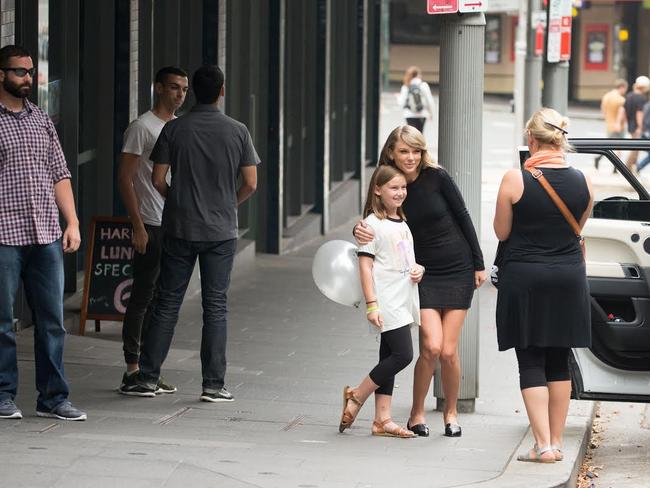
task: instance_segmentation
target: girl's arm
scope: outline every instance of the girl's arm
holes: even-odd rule
[[[374,258],[367,255],[359,255],[359,264],[361,284],[367,307],[367,317],[368,321],[381,330],[383,324],[383,320],[381,317],[374,288],[372,273]]]

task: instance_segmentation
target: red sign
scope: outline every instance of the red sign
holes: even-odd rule
[[[571,56],[571,36],[572,16],[563,16],[561,20],[560,35],[560,61],[568,61]]]
[[[427,0],[427,14],[445,14],[454,13],[458,12],[458,0]]]
[[[535,47],[534,51],[536,56],[541,56],[543,52],[544,44],[544,27],[542,23],[538,23],[535,30]]]

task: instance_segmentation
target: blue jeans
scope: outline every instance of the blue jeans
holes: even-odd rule
[[[50,244],[44,245],[12,246],[0,245],[0,400],[14,399],[17,393],[18,375],[15,334],[13,330],[13,307],[18,287],[22,278],[27,300],[31,310],[34,324],[36,387],[39,393],[36,409],[50,411],[68,398],[69,388],[64,376],[63,355],[65,332],[63,325],[63,302],[64,280],[62,245],[60,239]]]
[[[161,367],[169,351],[180,309],[198,257],[200,267],[203,320],[201,351],[203,390],[209,392],[215,392],[224,386],[226,366],[227,316],[227,295],[236,247],[236,239],[212,242],[189,241],[164,235],[160,274],[156,293],[157,297],[143,341],[139,364],[140,371],[138,382],[153,390],[158,381]]]

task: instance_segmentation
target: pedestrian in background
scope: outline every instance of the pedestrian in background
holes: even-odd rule
[[[434,112],[434,101],[429,86],[421,77],[421,69],[416,66],[411,66],[406,71],[403,78],[403,82],[398,99],[398,104],[403,107],[406,123],[423,132],[425,123],[428,118],[432,119]]]
[[[140,353],[141,338],[150,318],[155,288],[159,273],[162,242],[161,222],[164,204],[164,199],[152,184],[153,163],[149,157],[165,123],[176,118],[175,113],[183,103],[188,89],[188,77],[186,72],[176,67],[163,67],[156,73],[154,84],[155,101],[154,106],[131,123],[125,132],[118,176],[119,190],[133,227],[132,242],[135,252],[133,260],[133,282],[130,296],[123,322],[122,334],[124,355],[126,367],[119,389],[122,393],[127,385],[134,385]],[[177,388],[159,379],[155,393],[174,393]],[[169,185],[171,180],[168,172],[166,180]]]
[[[407,428],[421,436],[429,436],[425,415],[425,400],[430,387],[436,363],[440,359],[445,406],[443,414],[444,434],[450,438],[463,435],[458,420],[457,404],[461,375],[458,345],[463,323],[475,291],[486,279],[482,253],[476,232],[460,192],[450,175],[432,159],[428,152],[425,139],[421,132],[410,126],[401,126],[391,132],[381,153],[379,165],[392,165],[405,173],[408,194],[402,208],[413,236],[416,260],[426,268],[418,288],[420,301],[419,354],[415,367],[413,390],[413,402]],[[359,244],[364,245],[374,238],[374,233],[363,221],[354,226],[354,236]]]
[[[202,384],[201,401],[214,402],[233,401],[233,396],[225,387],[227,327],[227,296],[238,236],[237,207],[254,193],[257,182],[257,165],[260,161],[247,128],[241,123],[225,115],[217,106],[224,93],[224,74],[216,65],[204,65],[193,74],[192,87],[197,103],[187,114],[165,124],[150,157],[154,164],[152,179],[154,186],[166,200],[162,218],[163,238],[160,274],[156,292],[156,301],[148,328],[143,339],[136,383],[124,389],[123,394],[145,397],[155,396],[161,368],[170,348],[180,309],[197,260],[200,267],[203,322],[201,342]],[[171,169],[171,186],[166,182],[166,174]]]
[[[18,384],[18,372],[13,307],[18,288],[22,280],[33,320],[36,387],[39,393],[36,406],[37,416],[67,420],[86,420],[87,415],[73,406],[68,399],[69,387],[64,374],[63,353],[66,332],[63,323],[64,275],[63,254],[76,252],[80,244],[80,234],[69,172],[54,125],[46,113],[27,99],[32,90],[35,69],[29,52],[21,46],[9,45],[0,49],[0,268],[2,272],[0,278],[0,419],[21,419],[22,413],[15,404]],[[62,235],[59,221],[59,211],[67,224]]]
[[[626,114],[628,130],[631,138],[638,139],[641,137],[643,112],[643,108],[648,99],[648,93],[650,90],[650,80],[646,75],[637,77],[633,86],[633,90],[626,96],[625,106],[624,104]],[[638,156],[638,151],[634,150],[629,153],[626,163],[629,170],[635,173]]]
[[[364,246],[360,246],[358,253],[361,283],[367,306],[367,319],[381,334],[379,362],[356,388],[344,387],[343,411],[339,427],[339,433],[351,426],[364,402],[374,391],[375,397],[375,413],[372,429],[372,435],[406,438],[418,437],[415,433],[396,424],[391,417],[391,404],[395,375],[409,365],[413,357],[413,349],[410,324],[419,324],[419,304],[417,284],[422,278],[424,268],[415,262],[412,237],[401,206],[406,196],[406,179],[399,169],[386,165],[377,166],[371,178],[363,214],[366,224],[374,230],[375,238]]]
[[[650,101],[645,104],[643,109],[641,138],[646,140],[650,139]],[[637,168],[638,173],[650,163],[650,151],[642,161],[638,163]]]
[[[625,104],[625,95],[629,84],[624,79],[619,79],[615,81],[614,88],[606,93],[601,100],[600,108],[605,121],[607,138],[616,138],[620,139],[625,138],[625,133],[626,115],[624,106]],[[595,166],[598,170],[600,159],[604,156],[598,155],[595,159]]]
[[[515,348],[519,366],[520,387],[535,443],[532,449],[517,458],[521,461],[552,463],[563,458],[562,443],[571,392],[569,356],[572,347],[589,347],[591,343],[590,300],[583,252],[576,232],[538,178],[543,176],[564,203],[579,229],[583,227],[591,211],[594,198],[589,180],[583,173],[567,164],[564,152],[572,150],[566,139],[568,120],[552,109],[544,108],[534,113],[526,125],[530,158],[525,162],[524,170],[512,169],[504,175],[499,189],[494,220],[494,229],[499,241],[507,241],[500,271],[496,316],[499,351]]]

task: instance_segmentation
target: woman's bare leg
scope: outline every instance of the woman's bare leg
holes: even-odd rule
[[[455,309],[443,310],[442,317],[443,342],[440,356],[442,387],[445,401],[444,418],[444,423],[457,423],[457,403],[460,386],[461,371],[458,353],[458,344],[464,320],[467,314],[467,310]]]
[[[425,400],[430,387],[436,363],[440,354],[442,343],[442,324],[440,314],[438,310],[430,309],[420,309],[421,326],[419,328],[419,356],[416,362],[414,373],[413,394],[413,401],[409,421],[409,425],[416,425],[426,423],[425,410]]]

